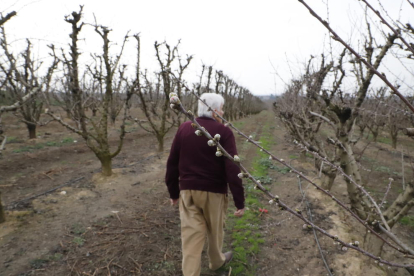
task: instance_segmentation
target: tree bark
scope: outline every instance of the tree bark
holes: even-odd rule
[[[362,180],[356,160],[355,160],[352,147],[349,145],[347,136],[345,135],[339,138],[344,148],[341,151],[340,159],[341,167],[345,174],[351,177],[357,183],[361,184]],[[350,200],[351,208],[361,219],[366,219],[367,215],[365,208],[367,204],[365,200],[357,186],[346,178],[345,179],[347,185],[347,189]]]
[[[414,128],[405,128],[404,130],[403,128],[403,133],[408,136],[411,137],[413,137],[414,135]]]
[[[392,146],[395,150],[397,147],[397,143],[398,135],[391,135],[392,142]]]
[[[105,154],[98,156],[99,159],[101,163],[101,170],[103,175],[106,176],[111,176],[112,174],[112,159],[109,153],[107,155]]]
[[[164,137],[160,135],[157,136],[158,144],[158,152],[163,152],[164,150]]]
[[[337,174],[335,173],[331,173],[333,174],[322,174],[322,180],[321,187],[325,190],[331,190],[335,179]]]
[[[384,242],[375,236],[371,233],[366,232],[364,239],[364,249],[376,256],[381,256],[382,251],[384,244]],[[376,229],[378,233],[381,231],[378,229]]]
[[[36,137],[36,125],[28,124],[27,123],[27,128],[29,132],[29,139],[35,139]]]

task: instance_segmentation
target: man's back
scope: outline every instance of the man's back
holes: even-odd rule
[[[178,198],[179,190],[197,190],[218,193],[227,193],[227,184],[228,182],[237,207],[243,208],[244,199],[242,182],[237,176],[240,170],[237,166],[225,157],[217,157],[215,154],[217,150],[216,146],[211,147],[207,145],[208,139],[204,136],[197,136],[194,129],[189,121],[182,124],[176,134],[171,150],[170,156],[167,163],[167,167],[166,182],[172,197]],[[234,136],[231,130],[227,127],[211,118],[205,117],[199,117],[196,121],[207,130],[211,135],[220,134],[220,143],[232,156],[237,155],[237,151]],[[178,176],[179,178],[179,188],[178,185]]]

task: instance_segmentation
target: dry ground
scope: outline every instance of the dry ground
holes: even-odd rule
[[[27,142],[25,127],[8,116],[3,119],[4,123],[12,122],[6,133],[14,138],[8,146],[4,157],[0,162],[0,182],[4,204],[13,207],[7,212],[8,221],[0,226],[0,275],[181,275],[180,262],[181,254],[178,209],[169,206],[168,197],[164,183],[165,164],[174,131],[166,137],[166,150],[160,154],[156,152],[156,139],[133,125],[127,127],[133,132],[128,135],[122,152],[113,162],[115,174],[109,178],[101,178],[99,163],[80,138],[70,133],[57,124],[51,124],[38,130],[40,138]],[[303,230],[301,222],[287,214],[267,205],[267,199],[260,200],[270,212],[261,216],[260,233],[266,238],[258,255],[250,259],[259,267],[255,275],[327,275],[312,233]],[[373,194],[378,197],[385,190],[387,178],[392,175],[397,183],[401,183],[401,171],[400,154],[385,143],[369,144],[361,164],[373,172],[364,172],[364,177]],[[276,126],[271,130],[275,139],[271,150],[309,175],[316,176],[311,157],[300,161],[298,152],[288,140],[282,127],[273,117],[262,113],[243,120],[237,125],[248,134],[255,133],[259,138],[264,124],[270,120]],[[333,233],[339,233],[350,239],[363,239],[364,232],[345,214],[328,200],[302,183],[311,204],[315,221]],[[343,253],[327,239],[319,236],[323,250],[329,265],[336,275],[407,275],[403,269],[389,270],[377,267],[365,258],[352,252]],[[270,169],[268,175],[274,179],[271,190],[292,206],[303,208],[303,200],[299,193],[297,179],[294,175]],[[237,138],[240,155],[251,162],[258,153],[241,138]],[[63,188],[16,206],[12,203],[80,178],[81,179]],[[400,237],[412,245],[414,236],[411,228],[397,224],[396,230]],[[332,191],[346,202],[344,183],[340,179]],[[221,275],[207,270],[206,259],[203,257],[203,275]],[[231,248],[230,235],[234,229],[227,229],[226,248]],[[396,196],[401,188],[396,185],[392,190],[389,201]],[[406,152],[413,149],[408,139],[403,141]],[[405,178],[412,177],[407,165]],[[116,139],[117,131],[112,130],[112,138]],[[413,157],[406,157],[407,164]],[[360,147],[366,146],[364,141]]]

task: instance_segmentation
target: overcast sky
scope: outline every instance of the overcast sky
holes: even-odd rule
[[[188,80],[195,80],[200,73],[202,63],[214,66],[257,95],[281,93],[284,87],[283,82],[275,76],[272,64],[284,80],[288,82],[292,71],[294,75],[311,54],[316,55],[329,48],[329,37],[323,26],[296,0],[263,0],[255,1],[233,0],[212,0],[208,1],[186,0],[120,0],[116,1],[90,0],[0,0],[0,10],[4,15],[13,10],[19,14],[5,25],[9,41],[17,52],[24,38],[31,38],[33,44],[40,45],[40,49],[45,49],[44,45],[52,43],[59,47],[66,47],[69,41],[70,25],[63,20],[64,16],[79,10],[79,5],[84,5],[84,22],[93,23],[96,17],[98,23],[112,28],[111,40],[119,45],[128,30],[131,34],[140,33],[142,46],[142,67],[156,70],[154,42],[166,40],[171,45],[181,39],[180,51],[182,55],[189,54],[194,55],[194,59],[185,76]],[[308,0],[308,4],[312,6],[323,18],[327,18],[327,2],[329,9],[329,19],[331,24],[344,39],[357,39],[362,28],[363,10],[361,3],[356,0]],[[86,62],[90,52],[101,53],[100,39],[91,26],[85,26],[81,36],[84,40],[78,45]],[[402,22],[406,22],[408,16],[413,15],[414,11],[405,0],[381,0],[384,6],[394,19],[401,15]],[[133,65],[135,61],[135,41],[131,38],[122,62]],[[47,53],[42,50],[37,50],[36,54],[40,59],[47,58]],[[337,43],[333,42],[333,51],[338,52],[343,48]],[[371,0],[373,5],[378,6],[378,0]],[[399,69],[391,70],[399,76]],[[117,48],[115,44],[112,49],[116,52]]]

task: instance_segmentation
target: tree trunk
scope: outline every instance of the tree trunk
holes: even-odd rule
[[[379,133],[380,132],[372,131],[373,137],[373,141],[376,142],[377,142],[377,138]]]
[[[0,224],[4,222],[5,222],[6,218],[5,220],[5,215],[4,210],[1,199],[1,190],[0,192]]]
[[[366,232],[364,239],[364,249],[366,250],[375,256],[381,256],[383,247],[384,246],[384,242],[371,233]],[[375,229],[377,233],[381,233],[379,229]]]
[[[164,137],[162,136],[157,136],[158,144],[158,152],[163,152],[164,150]]]
[[[102,174],[105,176],[111,176],[112,174],[112,159],[109,154],[104,154],[106,155],[100,155],[102,156],[98,157],[101,163]]]
[[[352,148],[349,144],[346,136],[344,137],[340,137],[340,140],[344,148],[341,153],[340,158],[341,167],[346,175],[350,176],[356,183],[361,184],[362,180],[357,163],[353,154]],[[361,192],[354,183],[345,178],[347,185],[347,189],[349,197],[352,210],[362,219],[366,219],[367,213],[365,208],[367,205],[366,198],[363,197]]]
[[[336,173],[331,173],[333,174],[322,174],[322,180],[321,187],[325,190],[329,190],[329,192],[332,188],[334,181],[336,177]]]
[[[392,146],[395,150],[397,147],[397,143],[398,135],[391,135],[392,142]]]
[[[27,124],[27,128],[29,132],[29,139],[35,139],[36,137],[36,125],[31,124]]]

